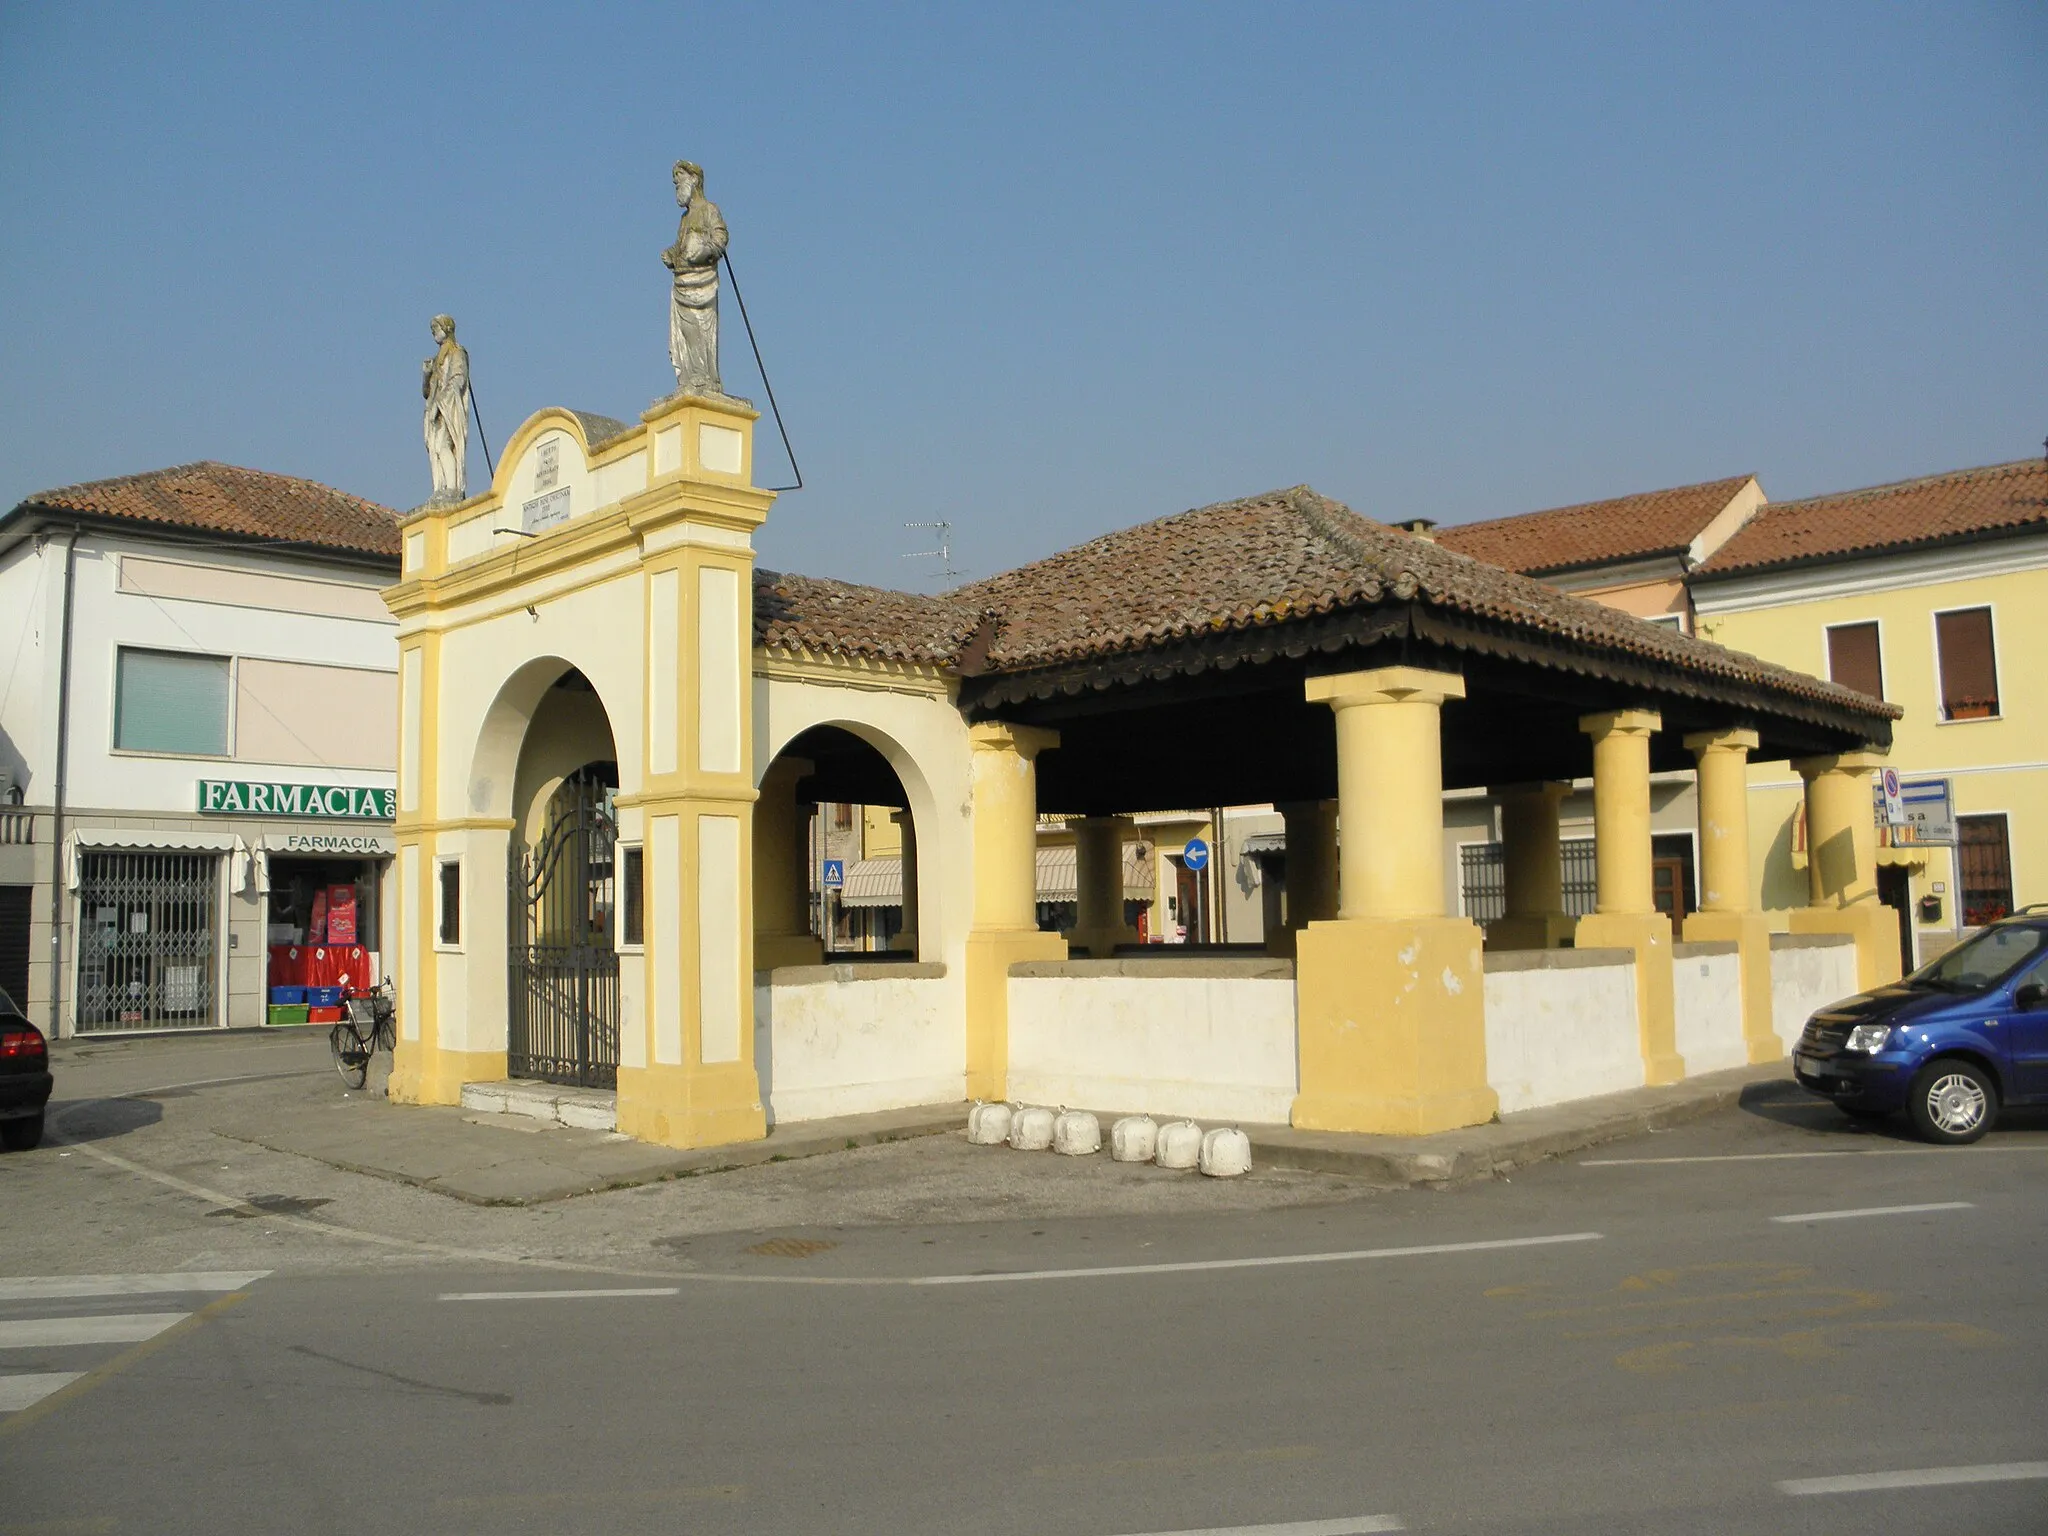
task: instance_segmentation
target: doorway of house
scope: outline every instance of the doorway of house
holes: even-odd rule
[[[1893,866],[1880,866],[1878,870],[1878,892],[1881,902],[1894,909],[1898,925],[1902,973],[1909,973],[1916,968],[1914,929],[1911,907],[1910,872],[1905,868]]]

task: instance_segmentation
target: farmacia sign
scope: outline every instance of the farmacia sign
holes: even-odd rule
[[[198,811],[203,814],[395,821],[396,789],[314,784],[287,784],[264,781],[224,781],[198,780]]]

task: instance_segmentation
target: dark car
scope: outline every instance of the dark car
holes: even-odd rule
[[[1793,1052],[1794,1073],[1802,1086],[1830,1098],[1851,1116],[1876,1118],[1905,1109],[1922,1136],[1937,1143],[1973,1143],[1993,1126],[2003,1106],[2048,1104],[2048,909],[2033,908],[1995,923],[1898,983],[1840,1001],[1813,1015]]]
[[[53,1089],[46,1042],[40,1030],[29,1022],[17,1004],[4,990],[0,990],[0,1146],[9,1151],[29,1150],[39,1144],[44,1130],[45,1108]]]

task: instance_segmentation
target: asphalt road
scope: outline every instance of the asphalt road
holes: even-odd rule
[[[936,1139],[523,1211],[488,1211],[208,1142],[193,1099],[153,1099],[160,1117],[130,1128],[104,1107],[75,1118],[98,1133],[1,1162],[0,1379],[76,1377],[0,1421],[0,1532],[1066,1532],[1084,1536],[1269,1527],[1273,1532],[2048,1532],[2048,1119],[2017,1120],[1975,1149],[1936,1151],[1768,1089],[1741,1110],[1458,1191],[1385,1193],[1278,1175],[1236,1186],[1226,1208],[1200,1185]],[[95,1066],[104,1094],[167,1081],[155,1059]],[[259,1043],[216,1077],[287,1069]],[[895,1181],[943,1221],[874,1202]]]

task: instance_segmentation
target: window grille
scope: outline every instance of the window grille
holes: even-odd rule
[[[219,856],[211,853],[87,852],[81,857],[78,950],[77,1021],[80,1033],[201,1028],[215,1025],[218,924]]]

